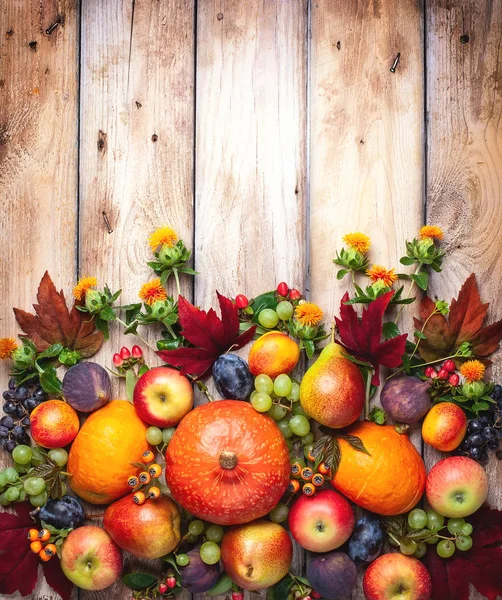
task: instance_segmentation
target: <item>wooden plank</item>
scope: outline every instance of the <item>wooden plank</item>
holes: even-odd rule
[[[237,0],[211,0],[198,4],[196,154],[196,270],[202,274],[196,278],[195,297],[197,303],[205,307],[215,303],[215,290],[234,297],[239,291],[251,296],[274,287],[282,280],[304,290],[306,277],[306,148],[307,2],[282,0],[259,3],[244,3]],[[300,573],[303,552],[296,550],[292,569]],[[205,594],[194,595],[202,600]]]
[[[445,274],[432,277],[432,292],[438,297],[450,300],[470,273],[475,272],[483,301],[491,302],[489,317],[492,321],[499,318],[502,312],[499,281],[502,276],[502,257],[500,251],[500,238],[502,231],[502,56],[502,2],[498,0],[469,0],[460,4],[437,0],[428,0],[426,10],[427,24],[427,129],[428,143],[427,166],[427,222],[441,226],[445,234],[444,246],[447,254],[444,264]],[[502,464],[492,455],[487,470],[490,482],[489,505],[502,507]],[[496,381],[502,379],[502,359],[500,352],[494,356],[492,376]],[[440,454],[428,448],[426,455],[427,463],[432,466]],[[476,599],[484,597],[474,592],[472,598]]]
[[[316,0],[312,5],[311,80],[310,251],[310,290],[312,300],[321,305],[328,315],[338,314],[341,295],[351,287],[348,277],[338,283],[335,277],[336,269],[331,260],[342,245],[342,237],[346,232],[361,231],[371,236],[370,261],[390,268],[397,266],[406,241],[416,235],[422,219],[423,191],[423,56],[421,3],[413,0],[398,0],[339,2],[335,0]],[[364,598],[360,579],[352,598],[359,600]],[[389,72],[398,51],[401,56],[395,73]],[[405,317],[400,323],[408,330],[411,319]]]
[[[137,301],[141,285],[155,276],[145,265],[152,257],[147,242],[148,235],[156,228],[165,224],[171,225],[191,248],[193,219],[192,181],[193,177],[194,21],[194,2],[138,0],[126,3],[101,1],[83,3],[81,57],[81,168],[80,273],[96,275],[101,285],[107,283],[115,289],[122,287],[122,303]],[[99,356],[101,362],[110,366],[111,354],[125,344],[131,346],[134,340],[124,337],[117,326],[110,342]],[[80,593],[80,598],[129,598],[130,592],[119,583],[100,593]],[[137,570],[146,567],[160,573],[162,562],[149,562],[128,558],[125,570]],[[191,298],[192,281],[182,280],[182,293]],[[108,234],[102,211],[107,213],[113,232]],[[159,364],[159,359],[147,352],[149,365]],[[174,284],[170,281],[168,293],[175,293]],[[158,336],[158,331],[147,336],[151,341]],[[191,596],[184,593],[180,597],[185,600]]]
[[[76,266],[77,162],[77,43],[78,34],[76,1],[28,0],[24,2],[3,2],[0,6],[0,254],[0,279],[2,283],[2,304],[4,308],[0,320],[0,337],[15,337],[20,331],[10,307],[14,306],[29,310],[35,299],[38,283],[47,268],[59,290],[63,288],[67,295],[71,292]],[[41,576],[34,591],[34,597],[50,599],[58,598]],[[5,387],[8,378],[6,361],[0,364],[0,377]],[[45,32],[59,17],[65,21],[49,35]],[[10,464],[10,459],[2,452],[1,465]],[[11,598],[21,598],[17,593]]]

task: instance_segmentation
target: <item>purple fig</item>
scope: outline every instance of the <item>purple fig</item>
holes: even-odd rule
[[[382,390],[380,399],[382,406],[389,416],[396,422],[410,424],[418,422],[429,411],[431,404],[431,398],[429,392],[430,383],[413,376],[404,376],[395,378],[389,379]]]

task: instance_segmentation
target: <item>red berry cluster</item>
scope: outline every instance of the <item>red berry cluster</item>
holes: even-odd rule
[[[177,583],[176,577],[172,576],[168,576],[165,581],[158,584],[158,590],[161,594],[165,594],[176,587]]]
[[[294,301],[299,300],[302,296],[298,289],[292,288],[291,290],[286,282],[282,282],[278,284],[276,291],[277,295],[283,299],[289,299],[290,301]],[[246,295],[242,294],[238,294],[235,299],[235,304],[240,310],[246,309],[249,305],[249,301]]]
[[[430,379],[434,379],[447,380],[450,385],[455,387],[459,385],[460,379],[459,375],[455,372],[456,368],[455,363],[450,359],[446,360],[438,371],[433,367],[431,366],[426,367],[424,373],[426,377]]]
[[[122,347],[119,353],[115,353],[113,356],[113,364],[118,368],[126,369],[135,364],[139,362],[143,362],[143,354],[142,349],[138,345],[134,345],[130,351],[126,346]]]
[[[57,549],[56,545],[52,543],[48,543],[51,537],[50,532],[46,529],[37,530],[33,528],[28,531],[27,539],[30,541],[30,548],[36,555],[37,553],[42,561],[47,562],[57,553]]]

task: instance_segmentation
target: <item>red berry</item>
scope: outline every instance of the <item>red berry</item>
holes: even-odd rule
[[[177,584],[175,577],[171,576],[166,579],[166,583],[168,588],[171,589],[173,589]]]
[[[158,589],[161,594],[163,594],[167,593],[168,589],[169,589],[167,585],[165,583],[161,583],[158,585]]]
[[[302,599],[305,600],[312,600],[312,598],[309,594],[308,596],[306,596]]]
[[[288,295],[289,289],[288,285],[284,282],[282,282],[278,284],[277,289],[277,293],[281,296],[285,297]]]
[[[458,374],[454,373],[453,373],[449,376],[448,381],[452,386],[458,386],[459,384],[460,379]]]
[[[443,364],[442,368],[443,368],[450,372],[454,372],[456,369],[456,367],[454,361],[450,359],[449,359]]]
[[[120,355],[123,360],[128,360],[131,356],[131,354],[128,348],[124,346],[125,347],[122,347],[120,351]]]
[[[321,594],[320,594],[314,590],[312,590],[311,593],[312,598],[317,599],[321,598],[322,597]]]
[[[434,367],[430,366],[427,366],[425,370],[425,376],[429,378],[435,378],[437,375],[437,373]]]
[[[448,370],[444,368],[441,368],[436,376],[440,379],[447,380],[450,374]]]
[[[249,302],[247,298],[244,294],[240,294],[236,296],[235,300],[236,306],[240,309],[244,309],[248,306]]]
[[[134,345],[132,348],[132,357],[136,359],[139,359],[143,357],[143,353],[141,347],[137,346],[139,345]]]
[[[244,593],[241,591],[235,591],[233,592],[232,593],[232,600],[243,600],[244,598]]]
[[[296,289],[291,289],[289,293],[289,299],[295,301],[293,300],[297,300],[301,298],[301,293]]]
[[[116,367],[120,367],[122,366],[124,361],[120,355],[121,354],[115,353],[113,356],[113,363]]]

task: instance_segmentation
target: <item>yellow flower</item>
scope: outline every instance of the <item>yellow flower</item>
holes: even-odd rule
[[[384,267],[380,265],[374,265],[365,272],[370,278],[374,282],[381,281],[387,287],[391,287],[398,278],[396,274],[394,269],[388,270]]]
[[[480,381],[483,379],[485,371],[485,365],[478,360],[469,360],[461,365],[460,372],[465,379],[470,383],[476,381]]]
[[[443,232],[441,228],[437,226],[431,225],[424,225],[420,230],[419,235],[422,240],[427,238],[434,239],[443,240]]]
[[[15,339],[11,338],[0,338],[0,359],[6,359],[11,357],[13,353],[18,347],[15,341]]]
[[[295,317],[299,323],[303,326],[315,326],[322,320],[323,316],[323,312],[321,308],[315,304],[308,302],[304,302],[296,307],[295,313]]]
[[[156,278],[142,285],[139,295],[140,299],[145,303],[149,305],[153,304],[157,301],[163,301],[167,299],[167,294],[160,281],[160,278]]]
[[[362,254],[366,254],[370,247],[371,242],[368,236],[360,232],[356,232],[352,233],[348,233],[343,237],[343,241],[351,248],[356,250]]]
[[[173,229],[168,226],[164,226],[154,231],[149,237],[149,244],[153,252],[160,246],[164,246],[173,247],[176,243],[178,239],[177,233]]]
[[[73,290],[73,295],[76,300],[82,300],[88,290],[93,287],[97,285],[97,281],[96,277],[84,277],[79,280],[77,284]]]

